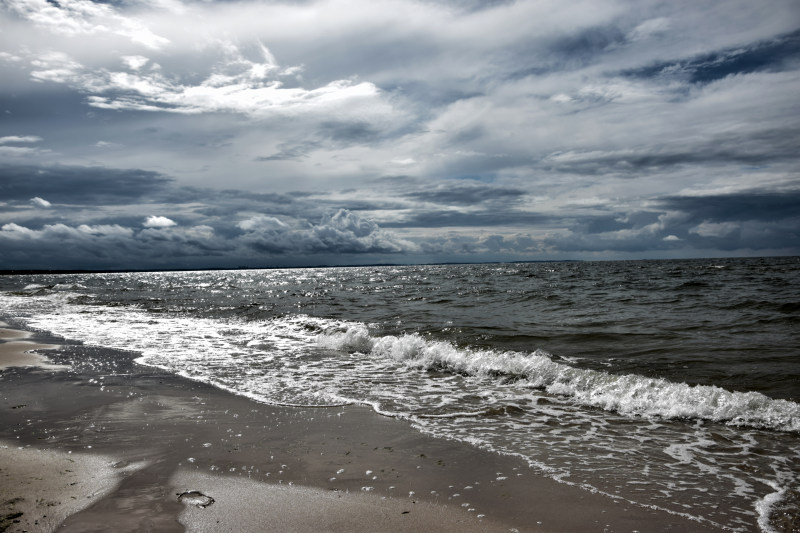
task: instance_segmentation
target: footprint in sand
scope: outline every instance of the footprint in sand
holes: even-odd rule
[[[201,508],[207,507],[213,504],[215,500],[209,496],[205,495],[198,491],[186,491],[178,494],[178,501],[179,501],[187,505],[194,505]]]

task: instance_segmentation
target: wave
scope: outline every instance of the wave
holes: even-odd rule
[[[393,336],[373,337],[365,324],[356,324],[343,331],[320,334],[316,342],[324,348],[365,353],[397,361],[413,367],[472,375],[526,380],[531,387],[544,390],[551,394],[569,398],[577,405],[613,411],[626,416],[653,417],[668,419],[699,419],[733,425],[800,433],[800,404],[788,400],[774,399],[756,392],[734,392],[712,385],[692,385],[672,382],[662,378],[650,378],[634,374],[619,375],[597,370],[576,368],[553,360],[550,354],[541,350],[530,353],[481,350],[456,346],[450,342],[429,340],[415,333]]]

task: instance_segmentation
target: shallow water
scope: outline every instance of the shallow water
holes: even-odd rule
[[[717,260],[549,263],[26,276],[1,278],[0,316],[86,343],[138,352],[141,361],[266,402],[290,405],[368,404],[380,413],[409,419],[421,431],[525,458],[534,469],[561,481],[733,530],[770,531],[779,527],[772,515],[794,513],[800,476],[800,290],[800,258],[762,258]]]

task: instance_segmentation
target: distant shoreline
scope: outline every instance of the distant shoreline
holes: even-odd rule
[[[424,263],[385,263],[363,264],[331,265],[283,266],[263,266],[251,267],[247,266],[229,267],[179,268],[135,269],[10,269],[0,270],[0,276],[15,275],[43,275],[76,274],[119,273],[181,272],[206,271],[266,270],[284,270],[314,268],[343,268],[398,267],[464,265],[503,264],[548,263],[584,262],[581,260],[565,259],[567,260],[534,260],[499,262],[495,261],[477,263],[473,262],[446,262]]]
[[[720,257],[670,258],[656,259],[652,258],[632,259],[566,259],[532,260],[468,262],[395,263],[379,263],[334,265],[324,264],[297,266],[259,266],[176,268],[124,269],[0,269],[0,276],[23,275],[57,275],[90,274],[143,273],[166,272],[222,271],[253,270],[287,270],[315,268],[327,269],[340,268],[398,267],[468,265],[487,265],[496,264],[500,265],[519,264],[615,262],[656,261],[696,261],[727,260],[789,258],[800,258],[800,256],[789,255],[787,256],[742,256]]]

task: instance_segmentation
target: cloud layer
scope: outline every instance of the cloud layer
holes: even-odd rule
[[[136,268],[536,259],[666,257],[800,253],[800,163],[797,95],[800,89],[800,13],[794,0],[696,2],[542,1],[492,2],[385,0],[281,2],[172,0],[123,2],[11,0],[0,5],[0,224],[1,268]]]

